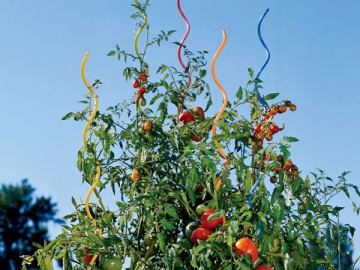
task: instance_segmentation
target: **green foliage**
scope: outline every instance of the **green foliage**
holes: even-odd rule
[[[33,256],[25,256],[23,261],[20,257],[25,254],[34,253],[42,269],[47,265],[51,264],[47,257],[43,260],[37,248],[41,245],[34,246],[33,243],[43,243],[48,238],[47,233],[48,231],[46,226],[48,222],[53,221],[53,222],[62,223],[62,220],[56,219],[56,204],[51,202],[51,199],[42,197],[34,198],[33,193],[36,190],[29,184],[27,180],[23,180],[20,185],[2,185],[0,192],[0,269],[21,269],[21,267],[27,265],[36,266]]]
[[[63,227],[62,233],[46,247],[38,249],[42,257],[36,256],[39,262],[52,257],[62,258],[69,269],[79,269],[90,265],[83,261],[87,253],[99,255],[95,264],[100,265],[107,258],[117,257],[121,259],[123,265],[126,258],[130,259],[129,269],[251,269],[262,263],[277,269],[303,269],[318,262],[308,243],[330,225],[336,223],[333,219],[338,216],[342,208],[330,205],[328,201],[341,191],[350,197],[349,189],[353,189],[360,195],[357,187],[347,182],[345,173],[331,186],[326,181],[334,182],[320,171],[320,175],[303,176],[291,159],[291,144],[299,140],[294,137],[283,137],[277,142],[272,138],[271,127],[278,116],[271,114],[271,108],[283,105],[285,101],[275,102],[269,107],[260,104],[255,87],[262,90],[261,79],[255,79],[253,70],[249,68],[250,79],[245,87],[239,87],[218,122],[214,121],[215,115],[186,123],[178,121],[181,111],[194,108],[199,97],[207,99],[206,112],[212,105],[209,85],[206,81],[206,50],[195,54],[183,46],[184,54],[188,61],[184,71],[164,63],[155,70],[163,77],[153,82],[150,75],[142,84],[147,90],[142,94],[151,101],[143,108],[136,100],[138,89],[130,100],[112,106],[105,112],[98,112],[90,126],[88,142],[79,150],[77,166],[85,183],[93,184],[96,178],[98,165],[101,169],[101,178],[94,191],[99,203],[90,205],[91,219],[84,206],[73,199],[75,211],[64,218],[70,223]],[[200,203],[217,210],[207,221],[226,216],[226,222],[214,229],[208,239],[195,246],[186,236],[184,227],[193,222],[200,228],[200,219],[195,210]],[[140,74],[148,71],[149,64],[145,60],[147,47],[167,40],[174,31],[163,31],[150,42],[146,39],[144,53],[138,55],[121,50],[119,45],[107,55],[126,61],[130,56],[136,65],[126,67],[123,73],[125,80],[138,79]],[[252,239],[258,249],[259,257],[253,264],[249,255],[238,255],[234,248],[235,241],[244,237]],[[101,199],[101,191],[108,188],[118,195],[117,209],[107,210]],[[81,112],[66,114],[63,119],[73,118],[77,121],[87,120],[86,116],[91,112],[91,96],[87,96],[85,109]],[[143,20],[138,26],[148,31],[150,26],[145,24],[147,1],[143,6],[135,0],[137,12],[131,18]],[[247,117],[240,116],[237,109],[241,104],[251,108]],[[151,131],[144,131],[140,126],[146,121],[153,123]],[[278,97],[279,93],[270,93],[263,98],[268,102]],[[76,258],[74,267],[69,265],[70,250]],[[220,147],[226,150],[228,166],[219,150]],[[210,137],[209,130],[214,126],[218,127],[216,135]],[[328,266],[334,262],[327,257],[321,263]],[[253,131],[256,125],[262,126],[260,132]],[[347,224],[348,231],[354,234],[354,228]],[[135,168],[139,178],[133,179]],[[275,186],[268,181],[275,178]],[[189,73],[193,81],[189,86]]]

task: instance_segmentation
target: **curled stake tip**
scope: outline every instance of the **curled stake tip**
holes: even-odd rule
[[[270,59],[270,52],[263,39],[261,33],[261,27],[263,20],[268,12],[269,10],[269,8],[268,8],[261,17],[258,24],[258,36],[261,43],[265,49],[266,50],[267,58],[266,60],[258,72],[256,76],[257,80],[259,78],[262,72],[267,65]],[[255,84],[255,89],[257,93],[259,99],[263,106],[267,106],[266,102],[265,102],[261,96],[259,91],[257,87],[257,81]]]

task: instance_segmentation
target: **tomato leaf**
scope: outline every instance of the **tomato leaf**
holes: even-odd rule
[[[243,90],[241,86],[239,86],[237,91],[235,95],[240,101],[243,97]]]
[[[271,93],[267,95],[263,98],[266,100],[271,100],[275,98],[280,94],[278,93]]]
[[[284,136],[280,141],[279,143],[286,142],[295,142],[299,141],[297,138],[288,136]]]
[[[290,155],[290,153],[286,146],[282,145],[280,145],[279,148],[283,156],[284,161],[288,160],[288,159]]]
[[[66,120],[70,118],[74,115],[76,115],[72,112],[67,113],[63,118],[62,116],[61,120]]]
[[[170,230],[175,230],[176,228],[173,224],[165,219],[161,219],[160,222],[165,228],[166,229],[172,231]]]
[[[166,203],[164,205],[165,212],[174,218],[178,220],[179,218],[179,217],[172,204]]]

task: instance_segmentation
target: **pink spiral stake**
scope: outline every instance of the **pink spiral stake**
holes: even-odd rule
[[[181,66],[185,69],[186,67],[182,60],[181,54],[181,50],[185,41],[187,38],[189,34],[190,30],[190,26],[189,22],[186,17],[181,8],[180,4],[180,0],[177,0],[177,6],[180,13],[186,24],[187,28],[185,34],[182,39],[178,48],[178,58]],[[178,109],[179,113],[183,112],[182,111],[182,104],[185,98],[184,92],[181,97],[180,102]],[[190,74],[189,72],[186,73],[188,77],[187,89],[190,88],[191,83],[191,79]]]

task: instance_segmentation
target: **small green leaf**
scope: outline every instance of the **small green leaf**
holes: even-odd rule
[[[70,118],[75,115],[73,112],[71,112],[67,113],[64,117],[61,118],[62,120],[66,120]]]
[[[242,99],[243,95],[243,90],[241,86],[239,86],[237,92],[236,91],[236,96],[240,101]]]
[[[280,94],[278,93],[271,93],[267,95],[266,95],[264,99],[267,100],[271,100],[275,98]]]
[[[109,56],[114,56],[116,53],[116,51],[111,51],[106,55]]]

